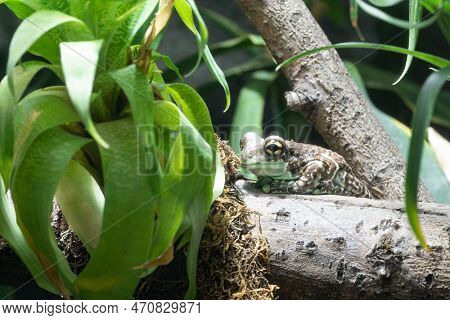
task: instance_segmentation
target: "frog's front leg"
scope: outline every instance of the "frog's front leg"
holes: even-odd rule
[[[323,162],[319,160],[313,160],[305,165],[301,170],[299,178],[295,180],[275,180],[270,183],[270,192],[284,192],[302,194],[310,194],[314,192],[321,183],[322,177],[324,176],[325,166]]]

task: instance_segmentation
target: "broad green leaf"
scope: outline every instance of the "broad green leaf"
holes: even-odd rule
[[[39,286],[53,293],[57,292],[47,277],[40,263],[35,254],[25,239],[24,236],[17,223],[15,211],[11,201],[8,199],[5,187],[2,179],[0,176],[0,235],[9,245],[19,257],[26,266]]]
[[[422,15],[422,5],[420,0],[409,0],[409,21],[411,25],[416,25],[420,22]],[[415,27],[410,27],[409,31],[408,50],[413,51],[415,50],[418,39],[419,33],[419,29]],[[406,62],[402,73],[400,76],[393,84],[394,85],[398,84],[403,78],[406,74],[409,69],[412,62],[413,57],[411,55],[407,55]]]
[[[348,42],[347,43],[343,43],[326,46],[305,51],[290,58],[284,61],[277,66],[276,70],[279,70],[289,64],[302,58],[321,51],[332,49],[351,49],[355,48],[379,50],[393,52],[397,53],[408,54],[418,59],[422,60],[431,64],[437,67],[443,68],[450,65],[450,60],[426,53],[418,51],[413,51],[409,50],[399,47],[389,45],[370,43]]]
[[[159,194],[152,189],[150,181],[153,177],[141,173],[139,152],[143,150],[143,139],[139,139],[135,124],[130,118],[102,123],[97,126],[99,132],[109,144],[109,149],[101,148],[102,166],[103,170],[105,203],[101,233],[96,249],[89,262],[75,282],[75,286],[79,289],[78,298],[89,299],[130,299],[139,281],[142,271],[132,269],[147,261],[152,244],[153,232],[156,206]]]
[[[163,253],[173,242],[178,230],[182,225],[187,209],[188,209],[191,231],[191,237],[189,247],[188,263],[187,267],[190,284],[187,296],[194,297],[196,288],[196,269],[197,257],[201,236],[208,217],[209,209],[212,203],[216,164],[213,152],[208,144],[176,106],[168,102],[157,102],[155,110],[155,124],[163,126],[171,130],[179,130],[182,137],[182,142],[185,147],[184,156],[187,158],[181,175],[172,174],[167,177],[169,182],[176,181],[170,188],[170,192],[178,191],[178,197],[172,196],[163,201],[164,193],[162,195],[161,204],[167,211],[165,215],[161,210],[155,235],[155,246],[159,248],[152,256]],[[196,188],[188,187],[195,184]],[[175,210],[179,211],[175,217]],[[197,119],[199,123],[204,120]],[[180,165],[172,167],[180,168]],[[185,100],[187,95],[183,95]],[[186,102],[190,103],[189,98]]]
[[[416,24],[414,21],[409,21],[400,19],[389,15],[383,11],[366,3],[365,1],[361,0],[355,0],[358,4],[361,9],[368,14],[385,22],[403,29],[408,29],[413,28],[418,29],[425,28],[431,25],[439,18],[439,14],[434,14],[429,18],[421,22],[418,20]],[[409,0],[412,1],[417,1],[415,0]]]
[[[411,138],[411,129],[406,126],[399,121],[376,108],[371,100],[362,80],[361,76],[353,64],[346,63],[347,69],[360,90],[366,98],[373,111],[387,132],[399,149],[404,158],[407,158],[408,154],[408,150]],[[437,202],[450,204],[450,186],[442,169],[431,147],[428,143],[425,143],[422,155],[422,165],[420,171],[420,178],[431,193],[433,197]],[[392,87],[388,81],[386,84]],[[404,85],[403,81],[399,86],[403,84]]]
[[[32,47],[35,42],[50,30],[60,25],[68,23],[74,23],[86,28],[85,32],[89,31],[82,21],[61,12],[57,11],[42,10],[34,13],[23,21],[15,32],[10,45],[7,66],[7,73],[10,75],[14,67],[25,53]]]
[[[177,12],[181,19],[185,24],[191,31],[195,36],[197,41],[198,47],[198,57],[194,68],[188,73],[191,74],[197,69],[200,64],[203,55],[208,41],[208,31],[204,22],[198,10],[194,1],[190,0],[174,0],[174,6]],[[194,14],[197,19],[199,26],[198,30],[195,23]]]
[[[390,91],[398,96],[408,108],[413,112],[416,108],[416,103],[418,94],[420,90],[420,86],[414,82],[407,79],[402,80],[397,86],[390,85],[395,78],[395,74],[392,72],[371,66],[367,64],[357,64],[358,68],[367,87],[373,89]],[[450,104],[450,90],[443,90],[439,96],[437,103],[436,101],[435,109],[433,114],[432,123],[450,128],[450,108],[448,107]]]
[[[67,13],[69,13],[69,0],[54,0],[50,1],[46,0],[2,0],[4,1],[0,1],[0,3],[14,3],[16,2],[25,5],[35,11],[44,10],[52,10],[59,11]]]
[[[98,144],[107,148],[107,144],[97,132],[90,113],[90,105],[93,86],[97,68],[97,64],[102,44],[102,40],[95,40],[93,41],[71,42],[64,42],[60,44],[62,69],[63,69],[64,77],[68,92],[74,106],[87,130]]]
[[[172,97],[189,120],[199,132],[210,146],[214,153],[216,161],[215,179],[213,201],[223,192],[225,181],[225,172],[220,158],[217,154],[217,140],[213,128],[208,108],[207,108],[206,104],[198,93],[192,88],[184,84],[170,84],[168,89]]]
[[[75,278],[64,256],[57,246],[55,236],[50,226],[50,215],[52,211],[54,195],[58,184],[73,154],[90,140],[72,135],[59,128],[55,128],[46,131],[39,136],[30,147],[15,175],[12,185],[12,196],[16,211],[18,224],[30,246],[36,254],[47,276],[61,295],[68,298],[73,291],[72,283]]]
[[[15,114],[15,123],[16,133],[15,150],[13,162],[13,167],[16,169],[22,161],[32,143],[40,134],[49,129],[60,125],[78,122],[79,118],[73,109],[71,104],[67,96],[57,95],[52,95],[47,92],[42,95],[35,95],[31,97],[27,97],[19,103],[19,107]]]
[[[217,142],[212,125],[210,114],[206,104],[200,95],[191,87],[185,84],[179,83],[167,85],[168,91],[176,103],[181,109],[183,113],[190,122],[198,131],[214,151],[216,150]]]
[[[240,152],[240,139],[245,133],[250,131],[261,135],[265,103],[267,91],[270,85],[276,78],[277,74],[273,72],[262,71],[258,71],[253,73],[248,81],[242,88],[239,95],[235,112],[233,118],[232,126],[230,130],[230,145],[235,152],[239,154]]]
[[[8,77],[5,77],[0,84],[0,176],[3,177],[6,189],[9,189],[10,179],[10,174],[11,174],[15,139],[14,134],[14,114],[17,104],[17,100],[12,92],[8,79]],[[36,74],[38,72],[48,65],[42,62],[31,61],[18,66],[12,71],[13,85],[16,97],[20,98],[32,79]]]
[[[413,132],[411,140],[408,158],[406,177],[405,205],[411,227],[421,244],[427,251],[429,250],[420,226],[417,205],[417,197],[419,177],[419,173],[421,164],[421,160],[420,156],[422,153],[426,131],[430,123],[435,103],[442,87],[448,80],[450,76],[450,66],[428,76],[419,94],[417,101],[417,110],[413,117],[412,124],[412,128]]]
[[[102,192],[96,181],[86,169],[78,162],[71,160],[58,186],[55,197],[64,214],[65,219],[71,228],[78,236],[90,253],[93,254],[100,235],[104,205],[105,200]]]
[[[152,108],[154,101],[152,90],[150,85],[143,72],[139,70],[135,63],[125,68],[112,72],[111,76],[122,89],[127,97],[132,113],[135,125],[144,138],[144,149],[142,152],[146,162],[151,167],[147,167],[148,173],[154,175],[151,181],[154,190],[159,190],[158,185],[161,173],[159,165],[155,156],[156,152],[155,147],[155,140],[153,128],[153,119]]]
[[[123,66],[125,62],[128,46],[130,46],[137,33],[149,18],[155,13],[158,3],[156,0],[152,1],[139,0],[137,4],[121,16],[117,18],[114,23],[118,25],[117,29],[113,32],[109,45],[108,43],[106,66],[108,70],[119,68]]]
[[[175,105],[169,102],[157,102],[155,105],[155,124],[168,128],[174,129],[178,126],[178,135],[172,148],[162,183],[160,203],[158,209],[158,218],[155,230],[154,239],[154,245],[151,252],[150,261],[160,256],[172,246],[176,234],[184,219],[187,212],[199,190],[188,186],[196,186],[200,184],[204,181],[204,177],[197,171],[204,160],[201,156],[203,151],[198,148],[205,147],[205,143],[193,127],[181,113]],[[212,150],[206,145],[207,150]]]

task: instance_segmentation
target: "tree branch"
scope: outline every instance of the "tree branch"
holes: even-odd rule
[[[422,203],[420,218],[431,252],[427,253],[423,250],[411,231],[401,201],[385,201],[336,196],[308,196],[263,194],[246,181],[238,181],[237,185],[242,191],[245,204],[257,213],[256,219],[269,243],[271,253],[270,264],[271,282],[280,287],[280,298],[295,299],[382,299],[386,298],[407,299],[421,299],[425,298],[450,299],[450,206],[426,203]]]
[[[302,113],[315,127],[331,148],[343,156],[352,167],[356,175],[367,182],[372,186],[382,190],[387,199],[402,199],[404,192],[404,182],[405,162],[397,147],[385,131],[352,80],[335,49],[315,54],[292,64],[283,69],[293,91],[285,93],[289,109]],[[239,0],[243,9],[265,40],[269,49],[276,61],[281,62],[301,52],[331,44],[326,36],[302,0]],[[424,201],[432,201],[431,194],[421,185],[419,189],[419,200]]]

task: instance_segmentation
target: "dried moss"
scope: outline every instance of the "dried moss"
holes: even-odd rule
[[[276,286],[270,284],[266,277],[269,263],[268,244],[255,222],[256,214],[247,208],[240,198],[239,192],[234,186],[232,182],[239,168],[240,160],[227,143],[219,140],[218,146],[222,161],[226,170],[226,184],[223,194],[214,202],[202,240],[199,262],[198,282],[199,288],[199,297],[207,299],[273,299]]]

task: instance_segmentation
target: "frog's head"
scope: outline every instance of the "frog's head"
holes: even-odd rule
[[[286,141],[282,138],[278,136],[270,136],[264,139],[254,133],[251,132],[244,134],[240,142],[242,167],[259,177],[270,177],[276,179],[293,179],[291,173],[287,170],[288,148]]]

